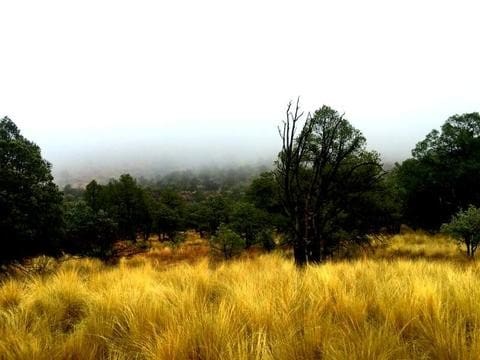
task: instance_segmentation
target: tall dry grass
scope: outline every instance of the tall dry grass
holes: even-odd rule
[[[374,239],[373,244],[374,253],[374,258],[391,259],[398,259],[400,258],[412,260],[418,259],[437,260],[449,260],[459,262],[469,261],[466,255],[466,248],[445,235],[439,234],[432,235],[424,232],[411,232],[386,238]]]
[[[6,279],[0,286],[0,358],[5,359],[425,359],[480,359],[480,267],[476,263],[453,261],[446,259],[435,261],[419,257],[412,260],[383,256],[331,263],[297,270],[291,261],[278,254],[224,263],[212,263],[206,258],[195,263],[182,262],[177,265],[163,266],[153,254],[122,261],[116,266],[107,266],[97,261],[87,259],[56,264],[51,273]],[[392,247],[402,241],[407,248],[414,238],[392,239]],[[422,243],[435,242],[434,238],[425,237]],[[379,251],[389,251],[384,245]]]

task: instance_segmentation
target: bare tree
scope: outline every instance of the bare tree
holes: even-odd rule
[[[321,262],[341,241],[339,235],[348,231],[342,224],[342,219],[348,218],[346,209],[355,196],[360,196],[374,188],[383,173],[377,153],[365,151],[365,139],[359,131],[333,109],[324,106],[312,115],[301,112],[298,98],[295,107],[290,102],[287,108],[286,119],[278,130],[282,141],[282,149],[276,162],[275,176],[279,186],[284,209],[289,221],[289,228],[294,251],[295,262],[301,266],[309,262]]]

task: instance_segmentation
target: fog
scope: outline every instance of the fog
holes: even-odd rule
[[[452,114],[479,111],[480,105],[480,54],[477,19],[480,8],[475,1],[406,1],[394,3],[382,1],[241,1],[181,1],[169,2],[83,1],[77,3],[47,0],[0,2],[0,50],[0,116],[10,116],[28,138],[40,145],[44,155],[52,164],[57,181],[82,182],[81,177],[108,177],[127,172],[146,177],[173,170],[215,165],[270,164],[280,147],[276,127],[283,119],[287,102],[301,95],[304,111],[312,111],[326,103],[342,113],[367,137],[369,148],[379,151],[386,162],[400,161],[408,156],[413,146],[433,128],[437,128]]]

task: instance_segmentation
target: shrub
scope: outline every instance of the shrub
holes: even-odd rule
[[[225,224],[221,224],[215,236],[211,237],[210,244],[212,249],[215,253],[220,254],[225,258],[223,259],[229,259],[237,255],[244,249],[245,245],[245,240]]]
[[[264,250],[268,252],[274,250],[276,246],[276,244],[274,240],[274,232],[270,229],[264,229],[257,234],[256,239],[257,243],[261,244]]]
[[[465,244],[467,249],[467,255],[472,258],[474,257],[478,246],[480,242],[480,209],[472,205],[470,205],[468,209],[460,212],[453,216],[451,222],[442,226],[441,230],[442,232],[450,235],[459,241]]]

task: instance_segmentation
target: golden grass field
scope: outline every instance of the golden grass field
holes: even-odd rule
[[[226,263],[209,261],[204,246],[198,242],[177,249],[157,248],[148,253],[123,260],[118,265],[108,266],[96,260],[86,259],[46,263],[44,274],[11,276],[0,284],[0,359],[387,359],[480,359],[480,265],[465,259],[457,245],[447,239],[412,233],[397,236],[352,260],[337,261],[298,270],[287,256],[280,253],[253,256]]]

